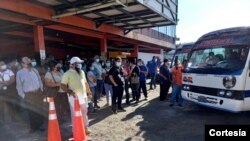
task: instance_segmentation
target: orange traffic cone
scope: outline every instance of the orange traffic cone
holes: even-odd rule
[[[73,128],[74,132],[73,130],[74,141],[85,141],[87,140],[86,131],[85,133],[85,128],[82,115],[80,106],[79,101],[79,99],[77,98],[75,98],[74,103],[74,130]]]
[[[55,107],[54,100],[53,98],[49,98],[49,114],[48,129],[48,141],[61,141],[61,136],[58,123]]]

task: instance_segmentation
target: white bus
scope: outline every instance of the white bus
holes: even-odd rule
[[[194,102],[201,105],[206,106],[217,109],[233,112],[247,111],[250,110],[250,58],[249,54],[250,42],[250,27],[237,27],[235,28],[231,28],[215,31],[204,35],[197,40],[193,47],[189,58],[188,59],[188,64],[187,68],[183,71],[183,78],[182,97],[187,100]]]
[[[193,47],[194,43],[186,43],[182,44],[176,49],[172,59],[171,62],[170,68],[171,67],[174,65],[174,60],[177,58],[182,64],[184,60],[187,60],[188,56],[191,51],[192,47]]]

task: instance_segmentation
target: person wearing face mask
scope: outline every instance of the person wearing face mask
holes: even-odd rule
[[[142,90],[145,98],[146,101],[147,99],[148,95],[147,97],[146,81],[146,77],[148,73],[148,71],[147,67],[146,67],[141,59],[139,59],[138,62],[138,64],[140,72],[140,82],[139,95],[140,98],[141,92]]]
[[[87,70],[87,78],[90,88],[91,91],[93,96],[92,99],[89,99],[89,105],[90,105],[89,109],[90,111],[88,112],[92,113],[95,113],[95,107],[96,109],[98,105],[97,104],[97,97],[96,92],[97,80],[96,75],[95,77],[93,70],[94,72],[93,62],[95,61],[90,61],[87,65],[86,72]]]
[[[104,85],[106,96],[106,98],[107,102],[105,106],[109,106],[111,105],[110,100],[111,102],[110,98],[112,98],[113,92],[112,87],[112,83],[109,78],[109,74],[108,73],[111,67],[111,62],[108,60],[106,63],[105,67],[106,66],[104,69],[105,71]]]
[[[16,94],[15,91],[14,85],[13,85],[15,81],[15,76],[13,72],[9,69],[8,70],[7,66],[4,61],[0,61],[0,105],[1,115],[0,119],[4,122],[8,122],[13,121],[16,115],[16,113],[14,107],[15,102],[18,102],[13,100],[16,100],[14,99],[14,95]],[[10,120],[8,119],[6,117],[7,114],[10,114],[11,118]],[[8,113],[5,113],[6,110]]]
[[[150,85],[150,89],[153,90],[153,85],[155,89],[156,87],[156,79],[155,81],[157,70],[157,60],[156,56],[153,56],[152,60],[149,62],[148,67],[151,80]]]
[[[19,96],[21,97],[25,104],[25,109],[28,111],[30,123],[30,133],[34,133],[33,132],[38,130],[42,131],[46,130],[41,126],[43,125],[44,117],[47,117],[47,113],[43,107],[43,92],[42,94],[43,88],[43,84],[41,78],[37,69],[33,68],[31,64],[31,59],[27,57],[23,57],[21,61],[22,61],[22,69],[17,72],[16,81],[16,88]]]
[[[112,85],[113,94],[112,99],[112,109],[113,113],[117,114],[117,107],[119,111],[126,111],[122,106],[122,99],[124,88],[124,80],[123,71],[121,65],[121,58],[117,58],[116,57],[114,66],[110,69],[108,73],[110,81],[111,81]]]
[[[16,91],[16,83],[14,82],[11,86],[13,90],[12,95],[13,93],[13,97],[12,98],[14,102],[12,102],[13,112],[15,116],[14,115],[14,120],[17,121],[18,121],[19,117],[18,112],[20,112],[22,110],[21,107],[22,104]],[[17,71],[19,71],[21,68],[21,66],[19,62],[20,60],[18,61],[17,57],[9,57],[6,61],[6,63],[8,67],[14,74],[16,77]]]
[[[170,73],[168,63],[168,59],[164,59],[163,64],[160,68],[159,77],[160,75],[160,101],[168,100],[167,99],[168,93],[171,83],[170,77]]]
[[[55,105],[56,109],[57,115],[59,122],[64,122],[63,115],[64,111],[67,111],[69,109],[67,97],[66,91],[65,93],[60,87],[60,83],[62,79],[63,75],[64,74],[60,72],[60,64],[55,61],[51,61],[48,63],[49,69],[50,70],[46,72],[45,77],[45,85],[48,87],[57,87],[59,88],[57,93],[54,94]]]
[[[99,100],[101,96],[102,95],[103,83],[103,75],[104,77],[103,72],[102,66],[100,62],[100,58],[99,56],[95,56],[94,58],[95,62],[94,61],[93,65],[95,69],[97,80],[96,92]],[[99,106],[98,108],[100,108]]]
[[[91,99],[92,95],[89,85],[85,76],[84,70],[83,72],[82,69],[81,71],[83,59],[82,61],[79,57],[72,57],[70,60],[70,69],[66,72],[64,74],[61,83],[61,87],[63,90],[63,91],[67,92],[68,96],[71,114],[71,118],[73,124],[74,123],[74,99],[76,96],[79,100],[80,105],[81,107],[81,111],[85,124],[84,123],[85,127],[86,134],[88,134],[91,132],[90,131],[88,127],[89,125],[87,113],[88,111],[88,99]],[[74,126],[72,123],[72,132],[74,128],[73,126]]]
[[[132,92],[133,100],[136,100],[136,103],[138,103],[140,98],[139,92],[140,80],[139,81],[140,70],[138,66],[137,65],[135,60],[131,61],[130,64],[131,68],[130,81]]]

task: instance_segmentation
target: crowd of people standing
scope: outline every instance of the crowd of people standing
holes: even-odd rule
[[[46,96],[43,92],[47,88],[58,88],[57,93],[53,94],[59,122],[63,123],[65,119],[63,117],[68,114],[71,115],[72,122],[73,124],[74,103],[74,99],[76,96],[79,100],[82,114],[84,118],[87,133],[90,133],[88,119],[88,114],[95,113],[101,108],[98,104],[102,96],[106,96],[106,103],[105,107],[111,106],[112,113],[116,114],[120,111],[125,112],[122,102],[123,94],[125,93],[126,104],[129,105],[133,102],[138,103],[141,98],[141,93],[143,93],[145,100],[147,100],[148,94],[146,83],[148,77],[151,79],[150,84],[150,89],[156,89],[156,76],[159,75],[160,91],[159,100],[163,101],[168,99],[168,90],[172,84],[173,90],[170,101],[170,106],[173,106],[177,100],[179,106],[182,106],[182,99],[180,93],[181,87],[182,67],[178,60],[175,60],[175,65],[170,70],[167,58],[163,60],[163,64],[160,67],[157,63],[157,58],[153,57],[146,66],[142,59],[134,59],[129,61],[118,57],[111,60],[107,59],[103,61],[100,56],[96,56],[93,58],[88,60],[77,57],[71,57],[67,56],[65,60],[57,60],[53,58],[46,59],[42,66],[34,59],[23,57],[19,59],[15,58],[1,59],[0,62],[0,109],[6,109],[11,116],[11,120],[17,120],[17,111],[21,109],[26,110],[29,116],[30,132],[33,132],[39,130],[44,130],[42,127],[43,123],[47,116],[46,106],[44,107],[44,100]],[[1,112],[0,119],[4,121],[5,112]],[[133,92],[130,94],[129,88]]]

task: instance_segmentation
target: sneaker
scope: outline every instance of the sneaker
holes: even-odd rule
[[[127,100],[126,105],[130,105],[130,102],[128,101]]]
[[[174,105],[175,104],[170,104],[169,107],[173,107]]]
[[[148,100],[146,96],[145,99],[146,100]]]
[[[116,114],[118,113],[117,110],[112,110],[113,113]]]
[[[121,107],[117,109],[119,110],[117,111],[125,112],[127,111],[123,108]]]
[[[92,132],[91,131],[88,127],[84,129],[86,130],[85,131],[86,135],[88,135]]]
[[[105,107],[109,107],[110,106],[107,102],[104,106]]]
[[[100,106],[97,105],[93,107],[96,109],[100,109]]]

